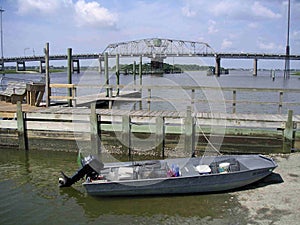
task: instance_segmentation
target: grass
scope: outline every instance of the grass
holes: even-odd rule
[[[0,71],[0,74],[10,74],[25,73],[41,73],[37,70],[33,70],[19,71],[18,72],[15,70],[3,70],[5,71]],[[63,69],[50,69],[50,73],[66,72],[65,71],[67,70]]]
[[[295,72],[291,75],[295,75],[300,76],[300,71],[296,72]]]

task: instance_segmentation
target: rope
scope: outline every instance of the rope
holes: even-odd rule
[[[202,134],[205,139],[208,143],[213,149],[214,150],[220,155],[222,155],[222,154],[210,141],[206,136],[199,123],[198,122],[197,118],[196,121],[196,126],[198,126],[199,127]]]

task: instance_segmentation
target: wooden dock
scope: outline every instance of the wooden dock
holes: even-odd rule
[[[294,115],[291,110],[287,115],[277,114],[239,114],[217,113],[194,113],[189,109],[185,112],[159,111],[136,110],[134,111],[107,109],[90,109],[86,107],[63,107],[59,106],[46,108],[47,107],[31,107],[26,105],[22,105],[22,111],[18,112],[16,105],[11,105],[1,102],[0,107],[0,131],[1,129],[0,145],[3,144],[3,139],[11,137],[14,132],[19,141],[25,143],[22,148],[28,148],[27,144],[32,136],[43,140],[51,138],[55,140],[70,140],[76,136],[86,140],[93,140],[97,142],[103,132],[108,132],[117,134],[121,134],[121,138],[130,151],[132,150],[131,141],[132,137],[131,134],[152,134],[156,137],[155,140],[162,143],[166,135],[184,135],[184,149],[195,149],[195,136],[199,137],[204,135],[227,136],[233,135],[238,136],[259,136],[262,138],[279,138],[282,140],[287,140],[288,146],[292,149],[292,143],[300,137],[300,115]],[[156,143],[161,148],[159,151],[164,152],[165,144]],[[99,149],[101,144],[93,143],[94,148]]]

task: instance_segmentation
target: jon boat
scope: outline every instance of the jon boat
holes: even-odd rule
[[[86,189],[88,194],[98,196],[156,195],[218,192],[239,188],[258,181],[272,173],[277,166],[273,159],[260,155],[222,155],[218,156],[212,156],[158,160],[142,161],[131,162],[103,163],[99,161],[93,156],[86,157],[81,161],[82,166],[71,178],[62,173],[64,178],[59,178],[59,183],[61,187],[70,186],[81,179],[85,177],[85,181],[83,185]]]

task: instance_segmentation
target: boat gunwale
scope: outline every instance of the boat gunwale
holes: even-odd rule
[[[267,170],[271,173],[277,166],[278,165],[271,167],[266,167],[253,169],[249,169],[240,171],[235,171],[223,173],[202,174],[187,176],[169,177],[161,178],[163,177],[153,178],[134,179],[120,180],[94,180],[91,182],[86,182],[82,183],[83,186],[88,185],[92,185],[111,184],[118,183],[123,184],[127,183],[138,182],[138,183],[147,181],[151,182],[160,181],[179,179],[185,179],[189,178],[204,177],[223,176],[227,176],[233,174],[240,174],[249,172],[253,172],[259,170]]]

